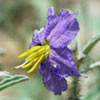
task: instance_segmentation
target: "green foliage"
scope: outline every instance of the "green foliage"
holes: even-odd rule
[[[92,39],[87,43],[83,49],[83,52],[86,56],[96,44],[100,39],[100,35],[98,35]]]
[[[92,64],[88,65],[90,66],[85,69],[86,70],[81,71],[81,73],[85,73],[90,71],[94,69],[95,68],[100,67],[100,61],[99,61],[97,62],[96,62]]]
[[[100,61],[99,61],[97,62],[96,62],[90,65],[90,68],[93,68],[100,67]]]
[[[11,76],[3,79],[0,83],[0,91],[8,87],[13,85],[14,84],[18,83],[22,81],[28,80],[28,77],[24,75],[13,75],[15,76]]]
[[[86,44],[84,48],[83,47],[83,51],[81,48],[80,37],[77,38],[77,46],[76,44],[77,48],[78,55],[77,58],[77,62],[76,62],[78,69],[82,64],[85,65],[85,63],[84,62],[87,57],[88,54],[100,39],[100,35],[97,35],[97,36],[93,38],[87,43]],[[79,90],[80,86],[81,85],[76,85],[76,82],[78,84],[78,80],[75,80],[74,78],[74,82],[72,87],[75,86],[75,88],[72,88],[72,90],[70,94],[70,98],[69,96],[68,100],[80,100],[79,95]],[[100,67],[100,62],[99,61],[95,63],[89,65],[85,70],[81,71],[81,73],[85,73],[88,72],[93,69],[97,67]],[[86,98],[82,99],[83,100],[93,100],[95,99],[84,99]],[[85,60],[82,62],[80,62],[82,58],[83,59]],[[98,93],[97,95],[93,97],[93,98],[97,98],[95,97],[98,96]],[[92,94],[91,92],[89,95],[90,97],[90,94]],[[100,92],[100,89],[98,89],[99,90]],[[86,97],[87,98],[88,98],[88,96]],[[97,90],[96,92],[98,92]]]

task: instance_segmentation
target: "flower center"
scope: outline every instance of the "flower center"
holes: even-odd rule
[[[47,60],[49,55],[50,53],[51,55],[51,51],[50,47],[49,42],[43,41],[43,44],[45,45],[41,46],[37,45],[23,53],[24,54],[19,55],[19,58],[24,58],[22,57],[28,56],[25,60],[29,62],[23,66],[21,67],[23,68],[27,68],[31,66],[32,65],[34,66],[26,73],[31,73],[32,72],[41,64],[44,59]]]

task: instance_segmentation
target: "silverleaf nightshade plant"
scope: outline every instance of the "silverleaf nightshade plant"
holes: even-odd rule
[[[24,58],[22,57],[29,56],[25,59],[25,63],[19,67],[26,68],[27,68],[33,65],[29,71],[26,73],[30,73],[32,72],[38,67],[39,67],[39,71],[43,79],[43,82],[46,88],[53,92],[54,92],[55,95],[61,95],[63,90],[64,91],[67,90],[67,82],[65,78],[69,77],[70,76],[78,76],[76,77],[82,76],[76,67],[75,61],[74,61],[72,52],[68,47],[68,46],[75,37],[77,34],[79,30],[79,25],[77,19],[75,18],[77,14],[77,13],[70,14],[68,11],[63,9],[59,14],[55,14],[54,12],[54,8],[52,7],[48,9],[48,17],[47,22],[44,28],[43,28],[39,31],[35,31],[34,35],[33,35],[29,50],[20,55],[19,58]]]

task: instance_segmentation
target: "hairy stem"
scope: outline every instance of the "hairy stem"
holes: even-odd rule
[[[80,90],[79,85],[79,77],[73,77],[73,81],[71,90],[70,91],[70,95],[68,99],[69,100],[80,100],[79,96],[80,98],[79,93]]]

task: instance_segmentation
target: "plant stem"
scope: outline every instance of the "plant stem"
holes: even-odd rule
[[[79,85],[79,77],[73,77],[73,81],[72,86],[70,93],[70,95],[68,99],[69,100],[80,100],[79,95],[79,90],[80,92]]]

